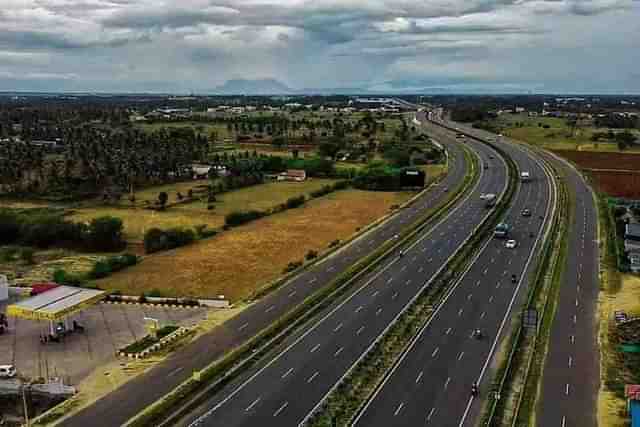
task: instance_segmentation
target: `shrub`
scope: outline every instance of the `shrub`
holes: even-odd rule
[[[158,228],[152,228],[145,233],[144,241],[145,251],[147,253],[152,253],[164,250],[172,249],[192,243],[195,239],[196,235],[193,230],[179,227],[165,230],[162,230]]]
[[[145,233],[144,240],[145,253],[153,253],[162,250],[166,247],[166,237],[164,233],[161,229],[157,228],[151,228]]]
[[[337,246],[340,244],[340,240],[339,239],[337,239],[333,241],[329,244],[330,249],[331,248]]]
[[[23,248],[20,252],[20,258],[27,264],[33,264],[34,262],[34,255],[35,251],[31,248]]]
[[[203,234],[204,233],[206,232],[207,224],[200,224],[195,226],[194,225],[194,229],[198,238],[202,238]]]
[[[184,246],[191,243],[195,240],[195,235],[194,231],[190,229],[177,227],[178,228],[172,228],[165,231],[165,235],[167,236],[167,249],[172,249],[177,247]]]
[[[317,252],[313,250],[309,250],[305,256],[306,260],[310,261],[311,260],[317,258],[318,254]]]
[[[321,197],[332,192],[333,188],[329,185],[325,185],[319,189],[315,190],[310,193],[311,198],[316,198]]]
[[[153,288],[152,290],[148,292],[147,296],[150,297],[161,297],[163,296],[162,291],[156,288]]]
[[[299,268],[303,265],[303,262],[301,261],[294,261],[296,262],[291,262],[285,267],[284,272],[286,273],[291,272]]]
[[[334,190],[341,190],[345,189],[349,187],[350,183],[348,180],[343,180],[339,181],[334,184],[333,185]]]
[[[238,226],[260,218],[266,216],[266,212],[255,210],[251,210],[247,211],[235,211],[230,213],[225,216],[225,225],[233,227],[234,226]]]
[[[293,197],[292,197],[286,200],[286,208],[289,209],[293,209],[301,206],[305,204],[306,199],[304,195]]]
[[[74,274],[66,272],[64,269],[59,269],[54,272],[53,277],[54,282],[60,285],[73,286],[82,286],[86,281],[79,275]]]
[[[99,261],[94,264],[92,269],[89,273],[89,277],[92,279],[97,279],[101,278],[106,277],[112,273],[112,270],[108,262],[104,261]]]
[[[120,218],[109,216],[104,216],[91,220],[89,225],[86,238],[87,245],[91,250],[98,251],[116,251],[122,249],[125,244],[123,236],[123,223]]]

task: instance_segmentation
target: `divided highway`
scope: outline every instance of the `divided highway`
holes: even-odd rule
[[[450,154],[449,173],[442,183],[421,195],[414,203],[398,212],[387,221],[359,238],[327,259],[297,276],[286,285],[258,301],[246,310],[200,338],[190,345],[178,350],[165,361],[144,374],[135,378],[60,424],[69,427],[111,427],[120,425],[172,390],[189,377],[193,371],[202,369],[229,349],[239,346],[329,282],[356,262],[369,254],[418,218],[424,211],[444,201],[448,195],[446,188],[453,189],[463,180],[467,172],[462,151],[458,143],[445,140],[443,142]],[[497,187],[492,183],[502,182],[498,172],[492,172],[483,179],[483,190]],[[467,223],[476,217],[468,217],[463,220]]]
[[[500,194],[506,190],[507,178],[506,164],[494,150],[481,143],[469,143],[470,147],[480,155],[482,164],[491,165],[488,169],[481,169],[481,178],[472,192],[440,222],[424,234],[405,251],[405,255],[385,264],[356,285],[357,290],[337,305],[331,307],[307,328],[289,341],[283,350],[274,355],[266,364],[251,371],[196,410],[185,421],[184,425],[199,426],[255,426],[262,425],[295,426],[304,420],[347,371],[384,332],[437,273],[472,234],[475,229],[489,213],[479,195],[488,192]],[[444,137],[441,142],[453,141],[452,137]]]
[[[542,244],[546,226],[554,208],[555,192],[551,178],[536,157],[516,146],[499,144],[514,159],[520,171],[530,171],[534,178],[531,182],[521,185],[505,221],[513,227],[512,237],[519,243],[515,249],[505,249],[504,241],[495,239],[488,242],[442,306],[404,354],[356,420],[356,426],[385,426],[396,425],[419,426],[470,426],[475,424],[481,408],[481,400],[470,397],[471,385],[479,382],[481,398],[485,388],[483,384],[499,343],[507,334],[511,320],[523,302],[536,265],[534,256]],[[483,333],[483,339],[472,338],[472,331],[478,327]],[[525,208],[531,209],[532,215],[525,218],[520,212]],[[512,273],[518,277],[517,284],[511,281]],[[431,126],[434,132],[443,135],[443,131]]]
[[[543,374],[542,393],[536,413],[537,426],[578,427],[595,427],[597,423],[596,413],[599,382],[599,359],[597,338],[598,330],[596,312],[599,289],[598,262],[597,210],[591,190],[576,170],[558,160],[566,176],[566,182],[569,192],[574,195],[574,210],[569,232],[569,246],[563,279],[551,332],[549,347]]]
[[[542,393],[536,409],[536,424],[541,427],[588,427],[597,425],[597,396],[600,378],[598,345],[597,340],[598,329],[596,312],[599,289],[598,267],[599,263],[597,208],[595,204],[593,192],[576,169],[555,155],[545,154],[546,158],[562,171],[568,191],[572,200],[573,209],[568,236],[568,249],[564,273],[553,322],[542,379]],[[496,135],[480,130],[464,127],[464,131],[485,138],[495,138]]]

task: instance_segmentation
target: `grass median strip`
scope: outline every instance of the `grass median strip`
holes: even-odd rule
[[[166,425],[167,416],[173,421],[206,398],[216,392],[247,369],[259,362],[275,346],[281,344],[284,339],[319,313],[347,293],[356,279],[371,271],[398,248],[417,238],[420,232],[443,216],[472,187],[478,176],[478,166],[466,149],[464,150],[466,162],[471,168],[471,173],[467,174],[464,180],[442,204],[429,210],[402,233],[399,239],[385,243],[373,253],[357,263],[328,285],[306,299],[302,304],[288,312],[278,320],[245,343],[211,364],[196,375],[179,386],[172,392],[150,406],[127,423],[128,426]]]
[[[457,281],[456,272],[464,271],[495,226],[507,211],[517,186],[516,167],[511,158],[497,146],[491,144],[506,161],[509,171],[509,180],[506,193],[492,213],[472,236],[469,242],[463,246],[441,272],[431,280],[432,285],[424,288],[404,312],[370,348],[368,352],[355,364],[341,382],[335,386],[323,403],[307,421],[307,425],[315,427],[343,426],[350,425],[369,399],[380,385],[420,331],[432,316],[434,307],[443,302],[444,295]]]

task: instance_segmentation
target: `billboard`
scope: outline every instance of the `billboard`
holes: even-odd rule
[[[415,169],[406,169],[401,175],[401,187],[425,187],[426,175],[424,171]]]

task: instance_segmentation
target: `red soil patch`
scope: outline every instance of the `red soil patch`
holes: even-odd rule
[[[632,171],[640,171],[640,154],[623,153],[601,152],[594,152],[566,150],[554,150],[555,153],[571,161],[583,169],[616,169]]]
[[[580,168],[587,171],[591,175],[599,190],[611,196],[636,199],[640,198],[640,155],[627,153],[593,152],[589,152],[562,150],[554,150],[555,153],[573,162]]]

